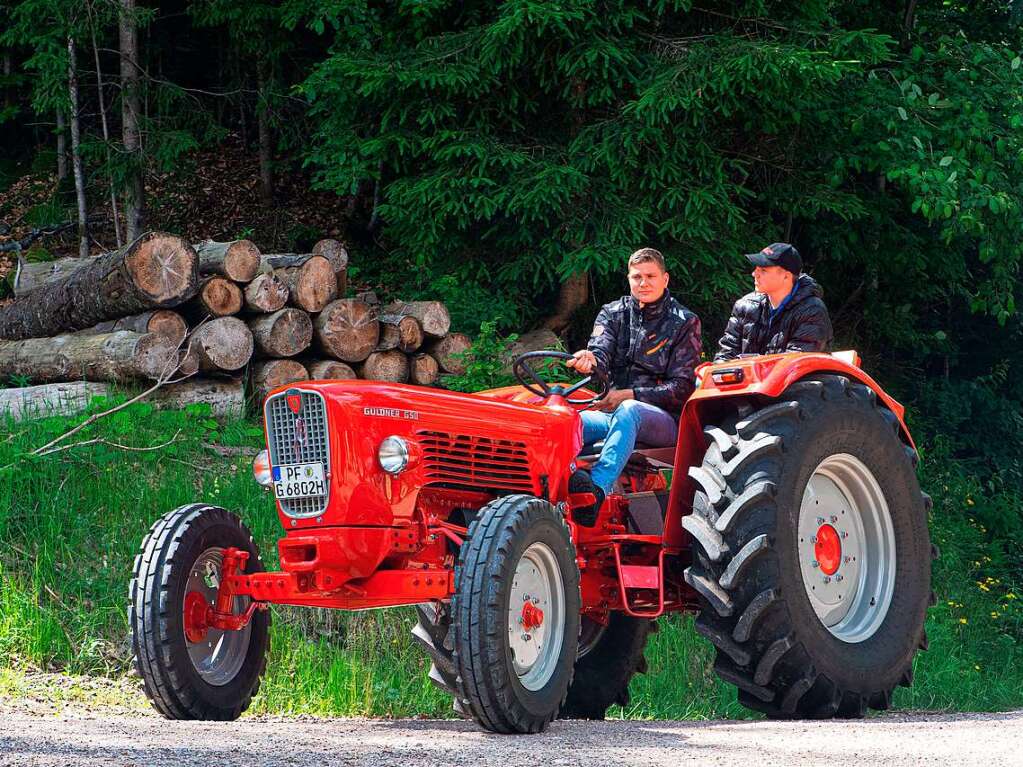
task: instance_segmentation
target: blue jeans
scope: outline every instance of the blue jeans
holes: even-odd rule
[[[603,438],[604,443],[598,460],[591,472],[593,482],[607,494],[625,466],[637,441],[656,447],[666,447],[676,443],[678,432],[678,426],[674,418],[663,409],[635,400],[625,400],[611,413],[587,410],[581,412],[584,445],[589,446]]]

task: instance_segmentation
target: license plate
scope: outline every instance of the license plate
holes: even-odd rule
[[[275,495],[280,500],[293,499],[327,495],[327,489],[322,462],[273,466],[272,473]]]

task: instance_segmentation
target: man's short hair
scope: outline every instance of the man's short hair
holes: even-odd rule
[[[652,248],[641,248],[633,253],[628,259],[627,268],[648,262],[654,262],[659,266],[662,272],[666,272],[666,267],[664,258],[661,252]]]

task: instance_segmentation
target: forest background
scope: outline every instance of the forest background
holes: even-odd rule
[[[1023,2],[767,2],[346,0],[199,0],[138,4],[135,0],[0,1],[0,276],[11,271],[16,249],[30,261],[108,250],[151,228],[199,238],[251,237],[265,252],[302,251],[322,236],[338,236],[351,247],[353,285],[407,298],[440,298],[452,309],[454,328],[484,338],[477,362],[458,386],[468,389],[495,381],[489,355],[501,337],[543,324],[561,334],[571,349],[583,342],[599,304],[624,293],[623,265],[628,252],[647,244],[665,252],[675,295],[703,318],[706,349],[712,349],[734,299],[751,288],[744,253],[779,239],[794,242],[825,291],[840,348],[857,348],[868,371],[905,404],[922,456],[923,486],[936,498],[931,527],[943,554],[935,569],[940,602],[931,612],[932,647],[902,705],[985,708],[1023,704],[1023,381],[1023,324],[1018,308],[1023,237]],[[101,447],[19,465],[27,451],[68,427],[60,418],[11,431],[0,445],[0,665],[0,694],[26,668],[117,674],[128,668],[123,641],[126,564],[148,524],[167,508],[202,492],[243,509],[271,550],[276,520],[240,465],[188,469],[203,441],[259,442],[251,422],[218,423],[199,412],[164,414],[133,410],[124,422],[95,427],[153,442],[184,429],[182,441],[142,461]],[[402,630],[384,618],[305,619],[283,614],[264,708],[386,713],[440,712]],[[649,677],[635,684],[632,715],[739,715],[714,680],[687,623],[657,637]],[[129,466],[146,481],[124,479],[117,497],[85,475]],[[690,658],[686,679],[670,672],[680,654]],[[698,691],[707,705],[682,706]],[[298,677],[306,703],[291,698]]]

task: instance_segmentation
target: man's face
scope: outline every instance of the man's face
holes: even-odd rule
[[[781,266],[755,266],[752,273],[756,292],[768,294],[776,293],[782,290],[791,290],[794,278],[791,272]]]
[[[652,260],[629,266],[628,275],[631,295],[643,304],[649,304],[655,302],[663,296],[669,281],[669,276],[666,271],[662,271],[657,263]]]

